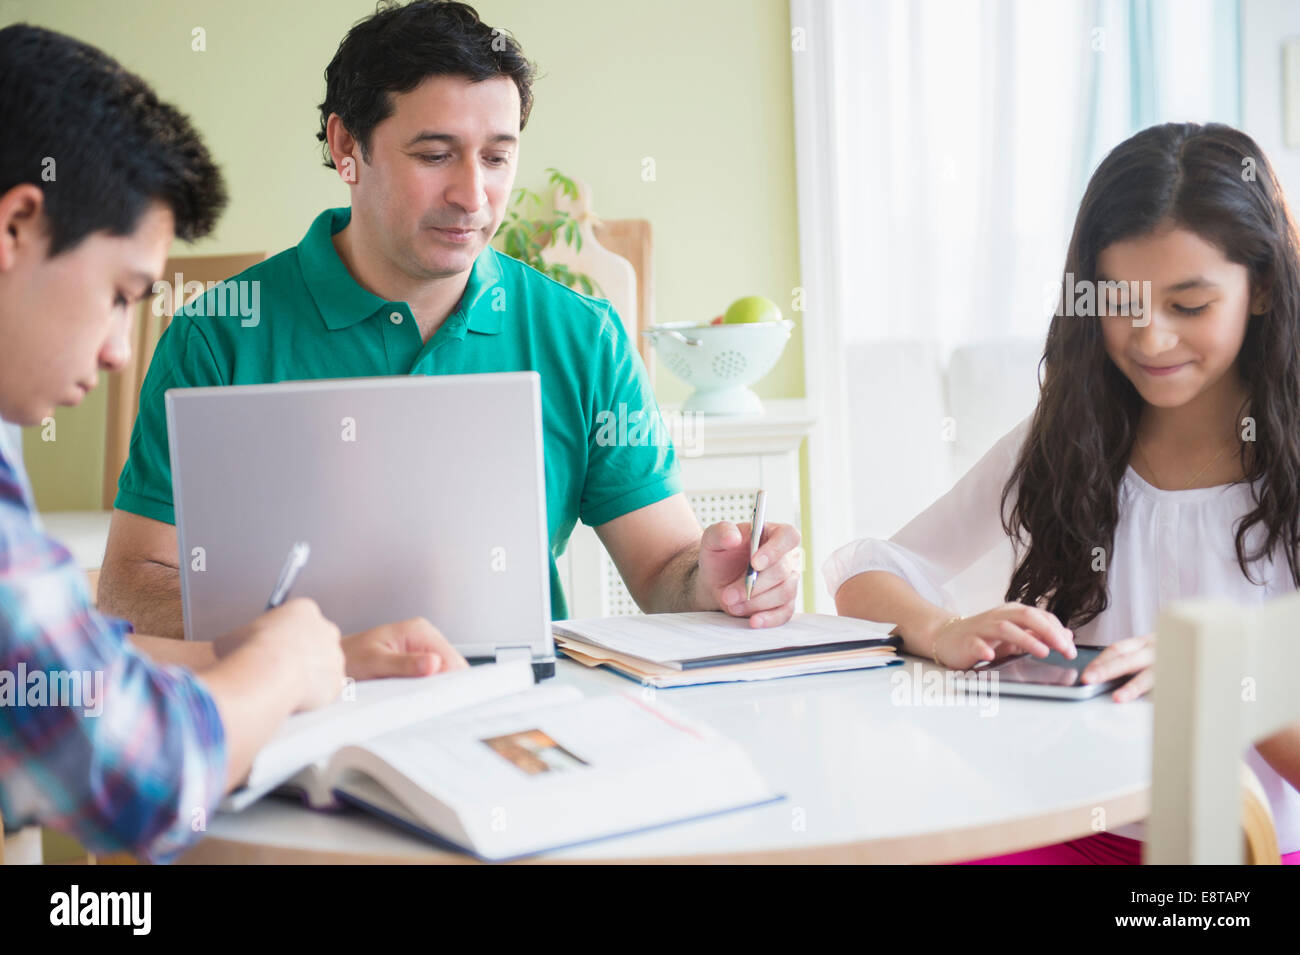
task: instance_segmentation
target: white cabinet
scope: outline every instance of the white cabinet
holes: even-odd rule
[[[799,449],[812,423],[802,400],[767,400],[762,416],[722,417],[683,414],[678,407],[664,406],[663,412],[672,434],[681,469],[683,488],[702,526],[726,520],[738,523],[750,521],[755,493],[760,487],[767,493],[767,521],[800,525]],[[579,523],[558,563],[572,618],[612,616],[640,613],[593,529]]]

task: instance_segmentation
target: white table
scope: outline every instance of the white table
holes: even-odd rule
[[[742,741],[761,772],[788,799],[771,805],[564,850],[533,861],[830,862],[935,862],[991,855],[1091,834],[1100,819],[1109,830],[1148,815],[1152,705],[1147,699],[1116,705],[1105,695],[1085,703],[1002,697],[976,705],[914,705],[910,686],[935,667],[907,657],[902,667],[785,679],[769,683],[719,685],[658,691],[656,697]],[[272,797],[235,816],[221,815],[210,821],[207,838],[183,857],[185,862],[470,862],[359,812],[321,813]],[[612,691],[649,692],[620,677],[561,659],[555,680],[579,686],[588,696]]]

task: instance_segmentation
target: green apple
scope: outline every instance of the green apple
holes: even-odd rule
[[[724,323],[731,324],[753,323],[771,321],[779,321],[783,318],[779,307],[769,299],[759,296],[747,296],[739,299],[732,303],[727,309],[724,316]]]

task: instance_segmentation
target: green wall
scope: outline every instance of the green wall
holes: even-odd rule
[[[760,293],[786,306],[799,280],[788,4],[785,0],[662,0],[649,4],[580,0],[479,0],[477,7],[487,23],[510,30],[539,69],[535,108],[524,135],[518,185],[540,188],[550,165],[590,183],[599,213],[607,218],[649,218],[655,230],[656,321],[707,320],[740,295]],[[296,243],[321,207],[348,203],[346,187],[319,163],[316,106],[323,94],[323,70],[348,27],[374,9],[373,0],[189,0],[160,4],[154,0],[3,0],[0,23],[27,21],[69,33],[103,48],[154,84],[162,96],[193,116],[228,178],[232,201],[214,236],[177,252],[222,253],[279,249]],[[98,508],[102,465],[104,396],[101,388],[79,409],[59,409],[56,442],[41,442],[39,429],[28,429],[23,448],[41,508]],[[798,397],[804,394],[801,336],[797,330],[776,369],[756,387],[763,397]],[[665,370],[656,372],[661,401],[680,401],[688,391]],[[206,51],[191,49],[193,28],[205,30]],[[655,159],[656,181],[642,180],[645,157]]]

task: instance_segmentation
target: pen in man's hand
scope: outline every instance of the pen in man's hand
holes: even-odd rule
[[[761,489],[756,492],[755,503],[751,523],[750,560],[745,579],[746,600],[749,600],[752,594],[752,588],[757,579],[758,573],[753,567],[753,558],[760,545],[764,527],[765,513],[765,492]]]
[[[286,599],[297,577],[307,561],[310,554],[309,545],[305,542],[299,542],[292,545],[266,607],[268,611],[281,605]]]

